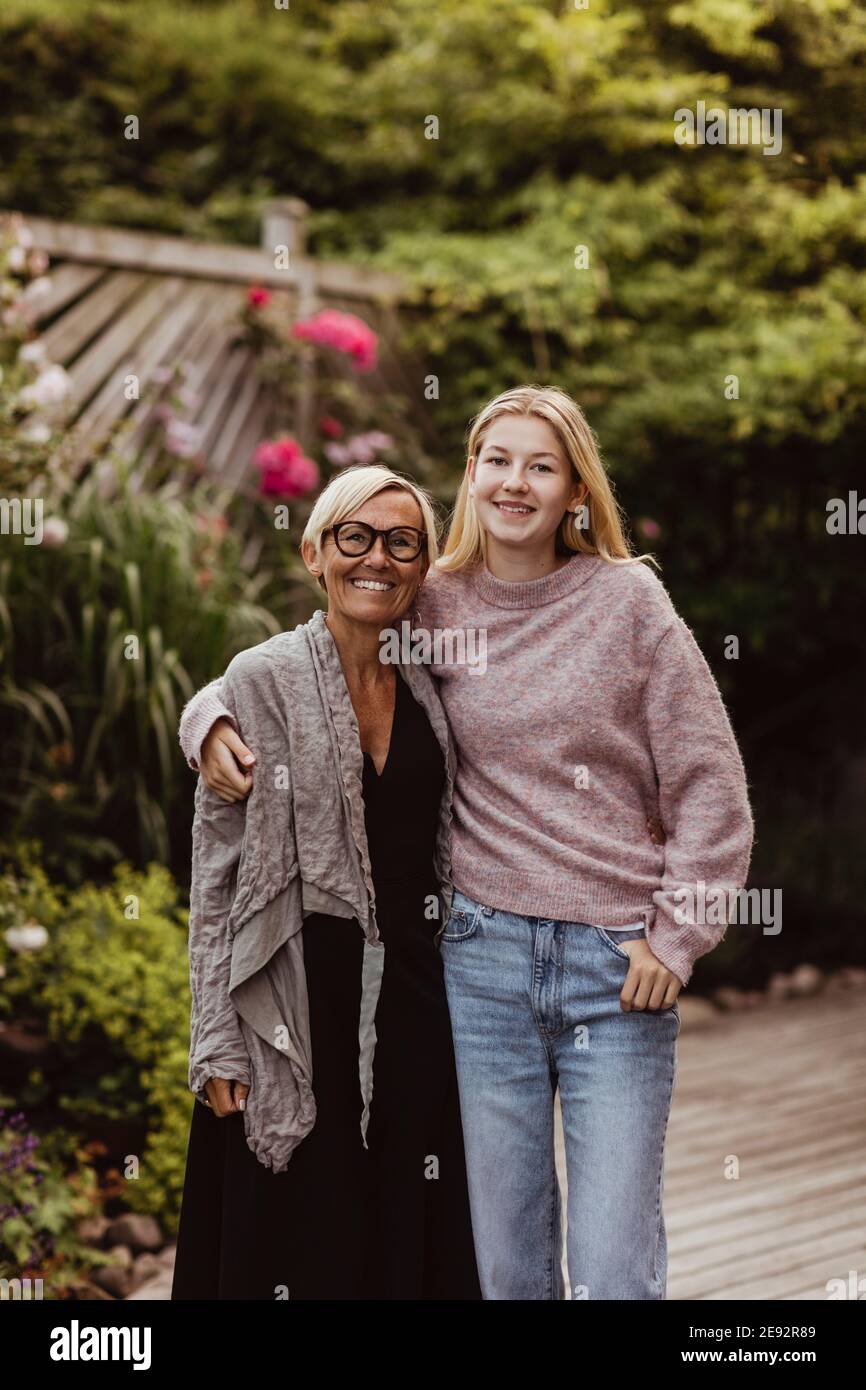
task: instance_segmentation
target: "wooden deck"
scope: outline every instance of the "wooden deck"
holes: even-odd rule
[[[678,1044],[678,1071],[668,1132],[664,1206],[668,1243],[668,1300],[827,1300],[827,1280],[848,1277],[851,1269],[866,1277],[866,992],[853,990],[760,1007],[744,1013],[720,1014],[718,1022],[695,1030],[683,1027]],[[739,1177],[724,1176],[729,1155],[739,1160]],[[564,1159],[560,1131],[557,1160],[564,1192]]]

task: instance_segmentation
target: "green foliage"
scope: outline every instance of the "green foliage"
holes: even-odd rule
[[[180,908],[178,891],[166,869],[153,864],[142,874],[126,864],[116,865],[110,885],[66,889],[51,882],[32,847],[20,849],[0,880],[0,965],[5,973],[0,1013],[8,1021],[24,1016],[39,1021],[52,1045],[48,1059],[31,1069],[18,1099],[30,1111],[52,1118],[69,1131],[115,1135],[121,1147],[115,1157],[127,1180],[120,1183],[124,1204],[172,1223],[179,1210],[192,1097],[188,1089],[189,977],[185,911]],[[46,944],[36,949],[13,949],[5,935],[8,928],[29,924],[45,928]]]
[[[865,675],[861,633],[866,571],[855,554],[862,537],[826,534],[826,503],[860,485],[866,402],[866,160],[860,139],[866,19],[856,0],[645,0],[596,0],[583,11],[557,0],[393,0],[389,5],[348,0],[279,10],[251,0],[139,6],[96,0],[8,0],[0,24],[0,78],[8,97],[0,123],[0,204],[54,215],[256,242],[260,199],[275,192],[309,201],[311,253],[404,272],[408,286],[407,341],[440,383],[435,401],[416,382],[415,413],[432,419],[442,444],[434,490],[444,499],[460,475],[464,423],[488,398],[518,381],[555,381],[581,401],[599,437],[626,513],[656,522],[663,577],[723,685],[743,747],[760,818],[753,873],[757,881],[784,887],[795,929],[809,933],[828,874],[834,886],[834,918],[856,943],[864,887],[858,861],[841,875],[838,788],[864,740],[858,699]],[[698,103],[783,112],[783,149],[771,157],[756,146],[681,146],[674,140],[674,112]],[[862,787],[844,801],[855,821],[866,809]],[[139,116],[140,140],[123,139],[123,119]],[[738,661],[723,656],[730,634],[741,640]],[[574,265],[577,246],[588,249],[587,269]]]
[[[0,1108],[0,1278],[44,1281],[40,1296],[49,1301],[71,1295],[92,1267],[111,1262],[105,1254],[92,1248],[76,1234],[79,1222],[99,1211],[99,1197],[96,1173],[70,1136],[56,1134],[45,1140],[28,1130],[23,1111],[8,1115]],[[33,1285],[29,1297],[38,1297]]]
[[[140,860],[169,858],[171,833],[191,820],[189,781],[177,749],[176,732],[182,703],[237,652],[279,631],[282,623],[259,600],[271,577],[265,569],[249,574],[242,565],[243,532],[224,524],[226,500],[210,485],[201,482],[190,495],[170,481],[149,492],[138,491],[126,470],[109,462],[76,487],[56,496],[41,545],[29,545],[23,536],[5,536],[0,568],[0,729],[2,733],[2,784],[0,798],[14,834],[38,835],[63,862],[66,877],[76,877],[93,861],[130,853]],[[297,584],[283,581],[284,603],[301,592]]]

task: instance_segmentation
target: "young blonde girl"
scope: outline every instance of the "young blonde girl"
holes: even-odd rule
[[[667,1254],[662,1202],[665,1136],[676,1070],[679,990],[688,983],[695,961],[720,941],[726,925],[704,921],[696,905],[745,882],[754,832],[743,763],[717,684],[699,648],[646,559],[632,555],[593,432],[575,401],[555,387],[523,386],[499,395],[476,416],[468,433],[466,467],[443,554],[415,599],[414,623],[429,633],[474,630],[487,644],[483,670],[453,656],[471,645],[447,645],[452,657],[431,663],[459,754],[452,818],[453,907],[440,938],[457,1065],[474,1238],[483,1296],[488,1299],[562,1299],[560,1197],[554,1162],[554,1099],[560,1093],[568,1180],[568,1270],[573,1298],[657,1300],[665,1297]],[[249,753],[224,717],[207,733],[220,710],[213,685],[186,710],[180,736],[189,760],[227,800],[246,795],[250,774],[239,769]]]

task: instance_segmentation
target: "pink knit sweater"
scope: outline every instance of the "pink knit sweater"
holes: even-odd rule
[[[460,664],[461,646],[447,640],[431,662],[459,753],[453,810],[452,876],[455,887],[485,905],[521,914],[615,928],[644,920],[652,952],[686,984],[696,959],[716,946],[727,928],[713,914],[691,910],[715,889],[736,890],[745,884],[754,835],[744,767],[716,682],[686,623],[678,616],[663,585],[646,563],[613,564],[595,556],[576,555],[559,570],[535,581],[499,581],[484,567],[454,575],[432,570],[419,595],[414,631],[465,633],[465,658]],[[192,766],[197,766],[202,741],[214,718],[224,714],[216,681],[189,702],[181,723],[181,743]],[[660,818],[666,843],[654,844],[646,820]]]

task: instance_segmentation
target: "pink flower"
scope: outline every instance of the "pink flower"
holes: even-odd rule
[[[391,447],[394,443],[390,436],[380,431],[370,431],[364,434],[355,435],[342,444],[329,443],[324,446],[324,453],[333,466],[340,467],[353,463],[366,464],[372,463],[380,452]]]
[[[305,455],[300,445],[293,437],[286,435],[274,440],[264,441],[257,447],[253,462],[261,471],[259,491],[264,496],[300,497],[314,489],[319,484],[319,470],[316,462]]]
[[[364,321],[354,315],[335,310],[323,310],[306,320],[297,322],[290,331],[295,338],[332,347],[351,356],[354,360],[356,371],[368,372],[376,366],[377,336]]]
[[[332,438],[337,438],[341,437],[344,431],[343,426],[340,421],[331,416],[323,416],[319,421],[319,428],[322,433],[327,435]]]
[[[177,418],[172,418],[167,424],[165,430],[165,443],[168,451],[177,457],[189,459],[195,457],[200,451],[202,443],[202,438],[200,429]]]
[[[56,548],[63,545],[68,538],[69,530],[68,523],[61,517],[48,517],[43,524],[43,543],[50,548]]]
[[[648,518],[641,518],[636,521],[636,526],[639,532],[647,539],[654,540],[660,537],[661,533],[661,527],[655,520]]]
[[[265,288],[260,286],[251,286],[247,292],[247,303],[250,308],[257,309],[265,308],[269,303],[271,299],[271,292]]]
[[[328,443],[324,447],[323,451],[326,457],[331,464],[336,467],[341,467],[349,464],[353,461],[350,449],[345,445],[337,443]]]

